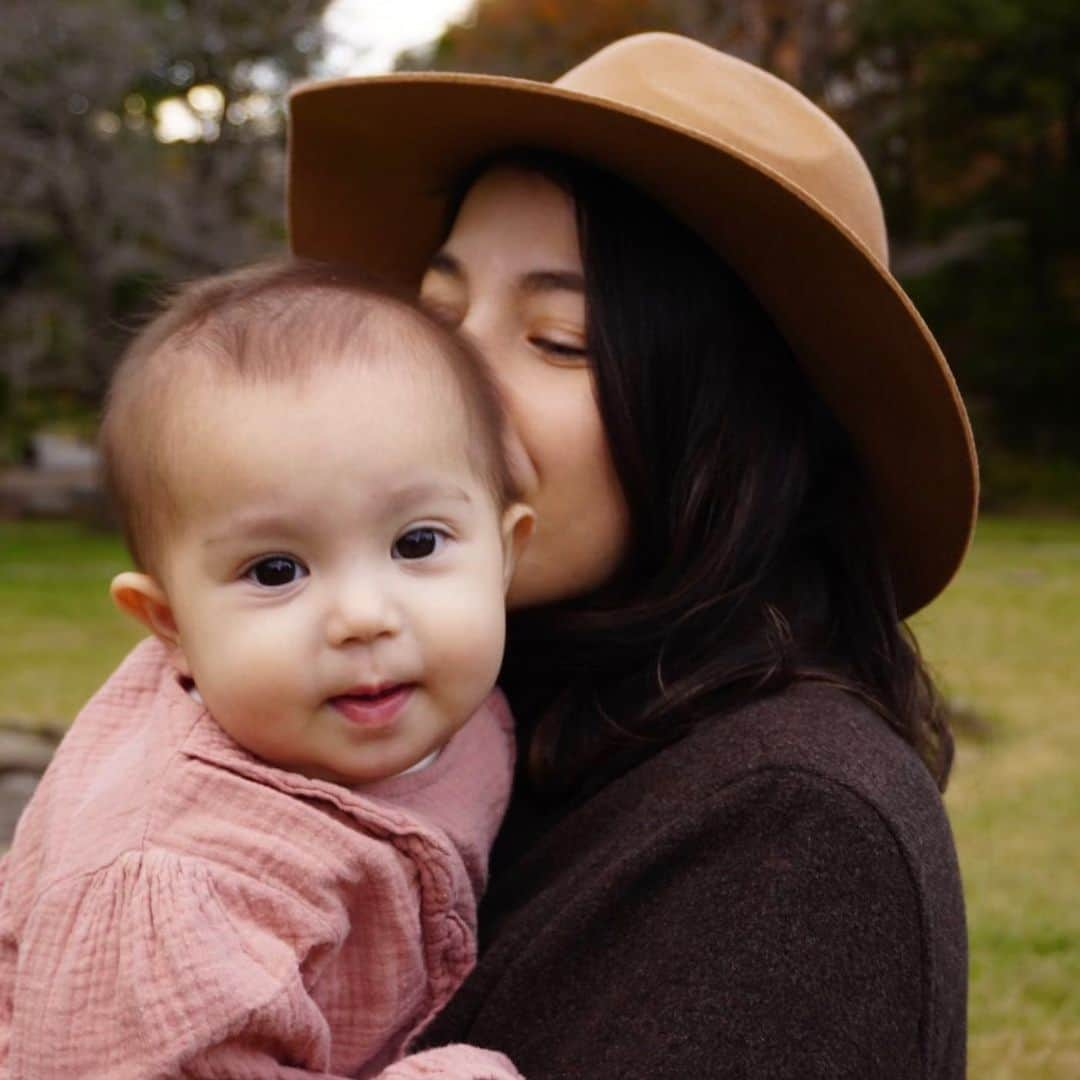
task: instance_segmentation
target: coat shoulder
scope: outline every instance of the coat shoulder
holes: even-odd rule
[[[945,819],[938,787],[913,748],[892,729],[883,718],[856,697],[836,687],[812,683],[801,683],[726,715],[701,722],[687,736],[642,766],[657,773],[655,780],[660,791],[677,776],[685,801],[689,786],[706,795],[757,773],[783,772],[812,785],[839,786],[905,831],[922,832],[931,819]]]

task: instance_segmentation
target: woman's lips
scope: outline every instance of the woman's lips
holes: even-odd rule
[[[370,692],[358,692],[335,696],[328,702],[351,723],[357,726],[367,728],[377,728],[389,726],[408,702],[414,690],[414,684],[398,684]]]

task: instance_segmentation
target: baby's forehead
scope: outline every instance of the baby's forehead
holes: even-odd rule
[[[408,398],[438,393],[445,403],[443,419],[447,425],[457,423],[468,410],[468,395],[453,357],[429,331],[406,317],[395,316],[392,320],[368,327],[361,338],[324,341],[314,331],[310,340],[287,343],[256,335],[243,343],[244,357],[236,357],[218,335],[191,334],[167,343],[163,350],[167,354],[160,365],[168,374],[159,387],[159,408],[185,421],[217,411],[236,410],[238,400],[248,399],[254,408],[282,395],[300,400],[319,394],[327,388],[356,399],[393,398],[396,406],[408,405]]]
[[[382,361],[325,363],[290,378],[249,380],[227,375],[203,380],[190,380],[177,398],[171,432],[170,483],[178,509],[186,515],[217,515],[242,504],[288,503],[298,513],[316,513],[323,504],[335,503],[350,510],[373,510],[378,499],[393,499],[399,488],[436,489],[435,479],[456,480],[457,486],[489,486],[476,453],[466,407],[451,378],[431,365],[398,364],[386,356]]]
[[[421,313],[387,300],[368,306],[363,320],[334,311],[333,302],[344,303],[343,298],[316,295],[299,297],[290,307],[274,306],[261,319],[257,310],[213,313],[167,338],[157,351],[166,359],[150,366],[166,369],[172,382],[182,383],[189,374],[198,380],[233,377],[253,382],[306,381],[350,375],[350,369],[388,364],[405,374],[423,371],[430,376],[461,384],[460,358],[463,342]]]
[[[470,418],[465,394],[451,365],[429,347],[425,353],[413,343],[391,339],[367,342],[364,347],[331,353],[311,351],[293,366],[272,371],[243,372],[215,363],[181,362],[188,372],[178,375],[170,387],[168,411],[180,425],[198,437],[202,428],[211,428],[222,434],[238,426],[247,430],[270,425],[278,439],[285,441],[318,433],[332,419],[343,422],[342,435],[355,426],[392,439],[401,426],[422,415],[428,426],[447,433],[460,433]],[[394,417],[400,424],[383,423]]]

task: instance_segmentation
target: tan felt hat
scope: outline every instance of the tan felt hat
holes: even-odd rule
[[[811,380],[853,438],[873,486],[902,616],[913,613],[938,595],[955,573],[969,544],[977,508],[977,463],[967,416],[944,357],[912,303],[889,272],[885,224],[875,184],[855,145],[825,113],[788,84],[743,61],[676,34],[652,33],[625,38],[603,49],[551,84],[483,75],[422,73],[335,80],[301,86],[290,99],[289,219],[293,251],[303,256],[350,262],[411,287],[442,240],[453,184],[478,159],[504,149],[536,147],[578,156],[630,180],[695,229],[740,273],[781,329]]]

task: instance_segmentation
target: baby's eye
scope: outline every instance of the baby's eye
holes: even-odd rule
[[[397,558],[413,560],[426,558],[434,554],[445,537],[441,530],[430,527],[418,527],[408,531],[396,540],[393,546],[393,555]]]
[[[244,576],[262,586],[272,588],[288,585],[308,574],[308,570],[297,560],[288,556],[270,556],[258,561],[247,570]]]

